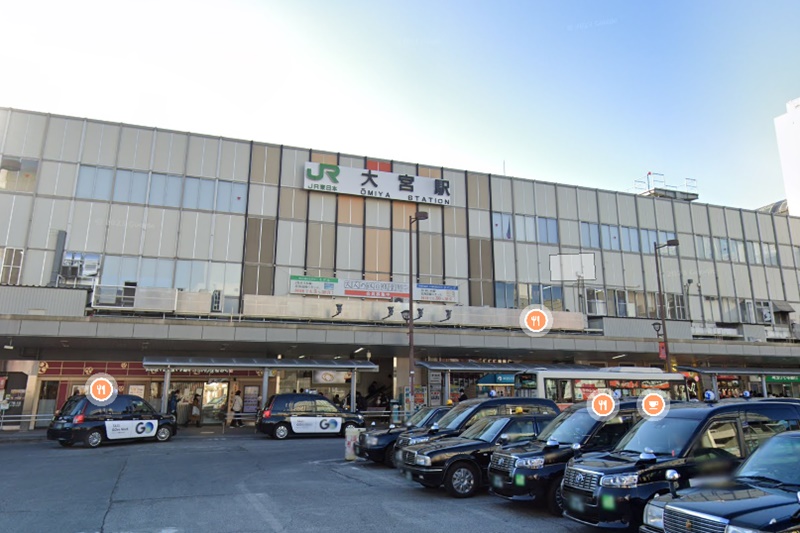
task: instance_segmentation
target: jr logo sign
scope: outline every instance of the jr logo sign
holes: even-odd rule
[[[325,164],[319,164],[318,174],[313,174],[311,168],[306,168],[306,177],[311,180],[316,181],[322,180],[326,175],[331,182],[338,184],[337,178],[339,175],[340,171],[339,167],[335,165]]]

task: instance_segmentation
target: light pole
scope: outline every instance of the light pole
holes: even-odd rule
[[[409,216],[409,306],[408,310],[401,313],[408,323],[409,349],[409,383],[411,400],[410,405],[412,412],[415,406],[415,392],[414,388],[415,368],[414,337],[414,301],[413,296],[415,282],[414,267],[413,239],[412,224],[416,222],[428,219],[428,213],[423,211],[418,211],[413,215]]]
[[[678,247],[680,242],[676,239],[670,239],[665,243],[660,245],[656,242],[653,243],[656,259],[656,267],[657,283],[659,299],[659,311],[661,323],[657,329],[655,322],[653,326],[659,336],[659,330],[663,330],[663,337],[665,360],[666,368],[667,372],[672,372],[672,364],[668,344],[668,338],[666,324],[666,316],[660,269],[660,256],[659,249],[667,247]]]

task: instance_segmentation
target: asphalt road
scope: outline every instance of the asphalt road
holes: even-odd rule
[[[276,441],[249,433],[240,435],[199,439],[177,437],[167,443],[106,444],[97,449],[63,448],[56,443],[45,441],[0,444],[0,531],[4,533],[155,532],[244,532],[297,533],[332,532],[419,533],[432,532],[485,533],[519,531],[588,533],[592,531],[526,503],[512,503],[483,493],[471,499],[459,500],[447,496],[443,489],[431,490],[402,478],[396,470],[362,460],[345,462],[343,438],[295,439]]]

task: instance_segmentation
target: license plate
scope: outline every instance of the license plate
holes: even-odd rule
[[[579,513],[583,513],[585,510],[585,504],[583,500],[580,496],[576,495],[570,495],[567,501],[570,508],[572,510]]]
[[[503,488],[504,485],[502,477],[496,475],[492,475],[492,486],[496,488]]]
[[[54,423],[53,426],[54,429],[62,429],[64,426],[65,425],[61,422],[56,422],[58,423]]]

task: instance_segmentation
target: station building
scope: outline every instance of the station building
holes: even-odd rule
[[[634,194],[467,171],[364,155],[345,154],[0,107],[0,340],[0,387],[18,413],[48,415],[93,373],[108,372],[128,392],[140,394],[155,404],[165,401],[165,388],[203,394],[204,404],[221,403],[231,388],[242,389],[251,411],[264,393],[314,389],[329,395],[376,391],[397,399],[409,381],[409,326],[413,324],[416,362],[458,362],[460,371],[431,375],[417,368],[426,403],[440,403],[461,386],[477,395],[495,365],[567,364],[659,367],[661,294],[673,367],[729,369],[731,374],[717,376],[732,392],[768,385],[773,393],[800,395],[797,377],[776,375],[750,383],[753,369],[797,370],[800,359],[800,218],[702,203],[694,193],[656,186]],[[520,329],[519,313],[531,304],[550,308],[554,321],[548,335],[531,338]],[[415,300],[412,324],[407,320],[410,286]]]

